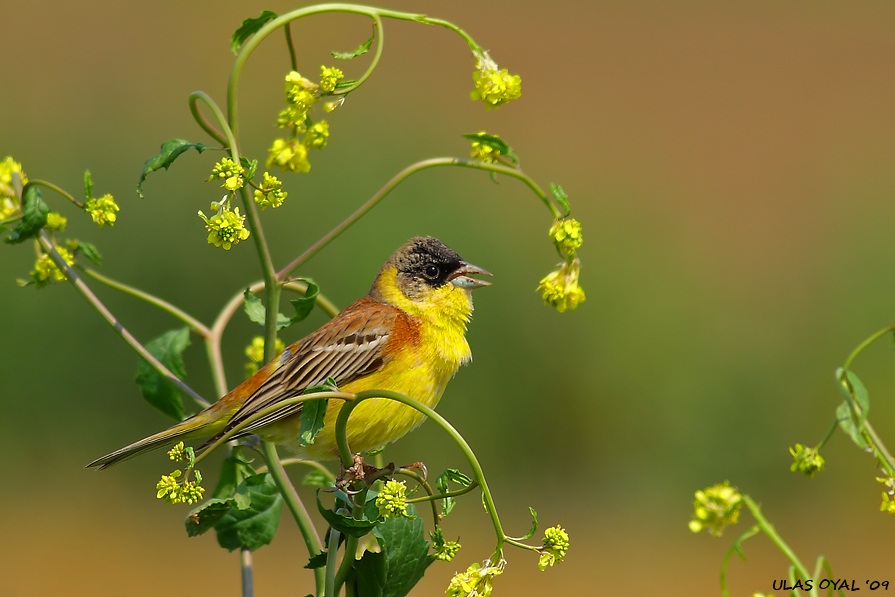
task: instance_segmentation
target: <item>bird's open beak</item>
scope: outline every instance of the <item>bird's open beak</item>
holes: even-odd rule
[[[486,270],[477,266],[463,262],[462,261],[460,267],[453,271],[448,280],[453,285],[460,288],[469,289],[490,286],[491,282],[470,277],[470,275],[486,275],[491,276],[492,274]]]

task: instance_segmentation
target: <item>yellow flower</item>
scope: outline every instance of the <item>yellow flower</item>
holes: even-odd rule
[[[788,449],[794,460],[791,466],[791,471],[795,472],[798,471],[810,478],[822,470],[825,462],[823,458],[816,448],[809,448],[798,443]]]
[[[549,231],[549,235],[560,253],[565,256],[574,256],[575,252],[580,248],[583,242],[582,229],[580,222],[573,218],[555,220]]]
[[[255,374],[259,369],[260,364],[264,363],[264,347],[265,341],[263,336],[255,336],[245,350],[244,354],[248,357],[249,361],[246,365],[246,377],[248,378]],[[286,347],[280,338],[277,338],[275,344],[275,352],[278,354]]]
[[[406,483],[394,480],[390,480],[384,486],[375,499],[375,504],[382,516],[386,518],[409,517],[407,513]]]
[[[320,83],[319,88],[328,94],[334,91],[338,83],[344,76],[343,71],[335,67],[328,67],[321,65]]]
[[[315,123],[308,128],[303,140],[303,144],[308,147],[320,149],[324,148],[327,143],[329,135],[329,126],[327,121],[322,120]]]
[[[885,478],[877,478],[876,480],[886,486],[886,490],[882,492],[882,503],[881,501],[880,511],[886,512],[890,514],[895,514],[895,478],[891,477]]]
[[[58,267],[49,254],[43,253],[37,259],[33,269],[30,273],[31,282],[34,283],[36,287],[40,288],[55,282],[65,281],[67,277],[63,270]],[[56,250],[63,259],[69,266],[74,265],[74,258],[71,252],[60,246],[55,246]]]
[[[569,536],[566,531],[557,525],[557,526],[546,529],[542,543],[543,547],[541,551],[538,566],[541,571],[563,560],[569,548]]]
[[[282,190],[282,182],[276,177],[264,171],[261,188],[256,188],[253,193],[255,202],[264,209],[268,207],[277,208],[281,206],[288,195],[288,193]]]
[[[231,210],[227,204],[212,203],[212,210],[217,209],[217,213],[208,218],[202,211],[198,212],[199,217],[204,221],[209,234],[207,238],[208,243],[228,250],[237,243],[248,238],[250,233],[243,224],[246,216],[240,216],[238,207]]]
[[[737,522],[742,502],[742,496],[735,487],[730,486],[729,482],[725,482],[695,492],[693,519],[689,523],[689,527],[692,532],[697,533],[706,528],[713,535],[718,536],[722,534],[724,527]]]
[[[222,187],[232,192],[237,190],[245,185],[244,177],[246,172],[243,166],[236,163],[229,157],[224,157],[214,165],[212,172],[208,179],[209,181],[217,179],[223,180]]]
[[[492,592],[492,578],[502,574],[505,564],[505,560],[500,560],[497,565],[491,565],[490,561],[486,561],[481,565],[477,563],[472,564],[465,572],[455,574],[445,592],[445,597],[488,597]]]
[[[101,197],[89,199],[84,206],[85,211],[89,214],[94,222],[101,227],[107,224],[111,227],[117,220],[117,213],[120,209],[111,194],[106,194]]]
[[[545,303],[551,305],[560,312],[576,308],[586,297],[584,292],[578,283],[580,272],[580,263],[577,258],[568,263],[563,263],[559,269],[552,272],[541,280],[537,289]]]
[[[275,165],[285,170],[296,172],[308,172],[310,169],[310,164],[307,159],[307,147],[300,143],[295,139],[288,140],[284,139],[275,139],[272,145],[268,151],[268,156],[265,167],[270,168]]]
[[[67,218],[57,212],[49,212],[47,216],[46,228],[52,231],[63,232],[67,224]]]
[[[473,101],[480,100],[485,105],[486,109],[492,109],[521,96],[521,77],[517,75],[511,75],[507,69],[499,69],[497,65],[490,57],[486,51],[477,57],[476,69],[473,74],[475,89],[471,92],[470,97]]]
[[[11,217],[20,211],[21,207],[17,198],[13,184],[13,174],[18,174],[23,187],[28,181],[27,177],[23,171],[21,164],[13,160],[11,156],[6,156],[0,163],[0,220]]]
[[[288,103],[306,111],[315,103],[317,99],[316,94],[318,87],[315,83],[303,77],[297,71],[292,71],[286,76],[285,91],[285,95]]]

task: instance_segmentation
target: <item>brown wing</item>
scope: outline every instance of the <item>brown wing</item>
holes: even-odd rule
[[[257,388],[230,420],[226,429],[232,428],[257,412],[281,400],[299,395],[307,388],[323,384],[330,377],[340,386],[382,367],[384,362],[383,348],[388,340],[401,311],[365,297],[343,310],[339,315],[313,333],[289,346],[279,358],[280,365]],[[241,430],[240,435],[249,434],[263,426],[301,412],[301,403],[277,411],[259,419]]]

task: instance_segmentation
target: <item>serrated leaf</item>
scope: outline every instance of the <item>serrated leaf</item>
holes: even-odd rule
[[[95,245],[81,241],[78,241],[78,249],[83,255],[97,266],[101,265],[102,257]]]
[[[182,397],[178,388],[171,382],[165,378],[144,360],[139,359],[137,369],[136,383],[140,386],[144,398],[153,406],[168,416],[178,421],[183,420],[185,414]],[[189,328],[186,327],[169,331],[154,339],[146,344],[146,349],[175,375],[182,379],[186,376],[185,366],[182,354],[189,345]]]
[[[381,597],[403,597],[409,593],[422,577],[433,558],[429,553],[429,543],[425,537],[425,529],[422,519],[393,518],[388,519],[377,527],[374,532],[385,558],[385,579]]]
[[[221,518],[235,506],[235,500],[232,498],[223,499],[219,498],[211,498],[192,510],[184,521],[187,534],[191,537],[199,536],[203,534],[214,527]]]
[[[143,184],[148,174],[163,168],[167,170],[179,156],[190,149],[194,149],[200,153],[209,147],[199,143],[192,143],[188,141],[180,139],[170,139],[162,144],[160,148],[159,153],[149,158],[145,163],[136,188],[137,195],[141,198],[145,197],[142,190]]]
[[[302,447],[310,445],[314,443],[316,437],[323,428],[328,403],[328,399],[322,398],[305,401],[302,405],[300,420],[299,445]]]
[[[354,570],[357,577],[357,597],[382,597],[387,581],[387,562],[385,554],[369,551],[365,551],[361,559],[354,562]]]
[[[306,569],[312,569],[321,568],[325,567],[327,560],[327,551],[321,551],[321,552],[311,557],[308,562],[304,567]]]
[[[46,225],[49,208],[42,198],[40,190],[37,186],[30,185],[25,188],[22,204],[22,216],[4,241],[10,244],[16,244],[37,236],[40,230]]]
[[[334,58],[341,60],[350,60],[362,55],[369,51],[375,38],[375,29],[374,34],[367,40],[358,46],[353,50],[349,52],[332,51],[331,54]]]
[[[245,41],[260,30],[264,25],[279,16],[271,10],[263,10],[258,17],[250,18],[245,19],[239,28],[235,31],[231,37],[231,50],[234,54],[238,53],[239,49]]]
[[[377,524],[377,522],[366,520],[360,520],[347,516],[341,514],[325,507],[320,500],[318,491],[317,500],[317,504],[318,510],[330,526],[344,535],[356,537],[362,537],[371,531]]]
[[[559,184],[554,183],[550,183],[549,188],[554,198],[567,214],[570,212],[570,205],[567,194]]]
[[[446,469],[436,480],[436,488],[440,494],[447,494],[450,490],[450,482],[456,483],[462,488],[468,487],[472,484],[473,480],[462,472],[456,469]],[[456,505],[456,500],[452,497],[444,497],[442,500],[442,516],[446,516],[450,514]]]
[[[236,493],[245,493],[250,499],[250,506],[244,509],[232,508],[226,512],[214,527],[219,545],[227,550],[244,549],[254,551],[272,541],[276,533],[283,505],[283,499],[270,473],[263,473],[246,478],[240,485]]]

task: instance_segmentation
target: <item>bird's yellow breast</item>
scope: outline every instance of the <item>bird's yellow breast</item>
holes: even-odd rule
[[[466,327],[472,312],[472,303],[468,291],[449,284],[432,290],[421,300],[412,301],[400,292],[395,280],[396,271],[384,270],[377,283],[384,301],[402,312],[383,351],[384,366],[380,369],[346,384],[339,389],[352,393],[367,390],[382,389],[404,394],[432,408],[438,403],[448,383],[461,365],[470,360],[471,352],[465,337]],[[414,409],[385,398],[367,399],[355,407],[348,422],[347,439],[352,452],[365,452],[396,440],[422,423],[424,416]],[[334,430],[337,416],[342,403],[334,400],[330,402],[325,419],[324,429],[318,435],[313,445],[297,450],[300,455],[311,458],[332,458],[337,452]]]

